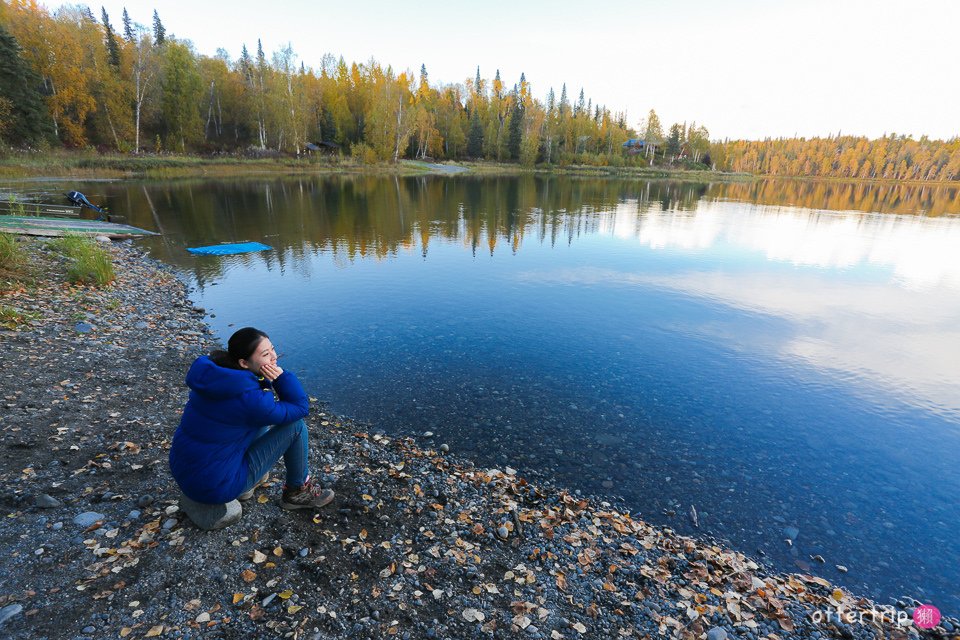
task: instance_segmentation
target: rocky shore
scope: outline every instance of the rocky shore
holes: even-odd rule
[[[220,531],[201,532],[178,511],[178,491],[167,470],[167,450],[187,394],[182,379],[192,359],[214,346],[214,339],[177,276],[129,244],[111,245],[118,281],[103,290],[63,284],[61,260],[40,239],[24,242],[40,276],[36,284],[4,292],[1,302],[35,318],[29,326],[2,331],[0,438],[0,636],[15,638],[516,638],[915,638],[957,638],[957,620],[945,620],[929,631],[911,624],[915,601],[884,608],[808,574],[775,574],[736,551],[651,526],[608,503],[525,481],[522,470],[477,468],[428,436],[394,437],[370,431],[315,404],[310,417],[312,471],[339,495],[322,513],[286,512],[277,507],[283,465],[247,504],[240,522]]]

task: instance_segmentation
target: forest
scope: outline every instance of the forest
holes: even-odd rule
[[[259,41],[234,59],[222,48],[212,57],[197,53],[189,40],[169,36],[156,9],[146,26],[124,11],[115,24],[103,8],[98,19],[86,5],[64,5],[52,12],[34,0],[0,0],[0,149],[95,149],[103,153],[271,156],[344,155],[369,164],[409,159],[510,161],[525,166],[652,166],[768,175],[943,182],[960,180],[960,137],[944,141],[890,134],[877,139],[840,135],[806,139],[713,140],[703,124],[683,122],[664,127],[653,108],[632,128],[625,110],[615,111],[586,97],[582,88],[574,97],[565,84],[537,99],[525,74],[511,84],[496,71],[492,79],[483,77],[479,67],[459,83],[432,83],[425,63],[418,72],[398,71],[373,59],[359,64],[327,53],[315,66],[301,59],[289,44],[267,55]]]

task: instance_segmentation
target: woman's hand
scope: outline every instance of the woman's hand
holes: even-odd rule
[[[260,372],[263,377],[272,382],[278,378],[283,373],[283,369],[279,366],[274,364],[263,364],[261,367]]]

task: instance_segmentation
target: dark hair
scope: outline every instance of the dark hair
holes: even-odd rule
[[[242,369],[238,360],[249,359],[256,349],[261,340],[269,336],[264,332],[252,327],[246,327],[237,331],[229,338],[227,351],[219,350],[212,352],[210,356],[214,363],[220,366],[237,369]]]

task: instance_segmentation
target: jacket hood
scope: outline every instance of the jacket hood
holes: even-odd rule
[[[216,364],[207,356],[200,356],[191,366],[186,377],[186,382],[189,388],[202,395],[215,399],[229,398],[248,391],[261,389],[256,376],[248,370],[241,370],[222,367]]]

